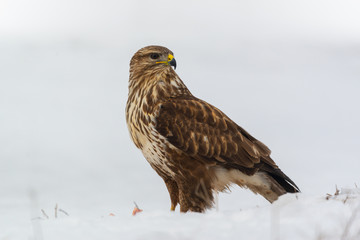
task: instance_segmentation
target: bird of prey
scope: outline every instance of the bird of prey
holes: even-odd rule
[[[147,46],[137,51],[132,58],[130,64],[129,89],[126,111],[126,118],[130,135],[136,147],[140,149],[151,166],[164,181],[170,196],[172,211],[179,203],[181,212],[203,212],[213,206],[213,192],[226,191],[232,183],[244,188],[248,188],[256,194],[260,194],[270,202],[277,200],[282,194],[299,192],[299,189],[293,181],[283,173],[271,158],[269,148],[238,125],[220,110],[208,103],[193,96],[175,71],[176,63],[173,52],[163,46]]]

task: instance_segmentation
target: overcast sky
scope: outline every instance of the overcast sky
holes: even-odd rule
[[[220,1],[167,1],[163,0],[153,1],[138,0],[124,1],[106,0],[102,1],[68,0],[61,1],[47,0],[35,0],[31,1],[21,0],[2,0],[0,11],[0,32],[3,37],[13,38],[22,37],[41,39],[52,38],[60,39],[74,37],[97,40],[109,44],[128,44],[140,42],[142,38],[148,41],[155,40],[172,41],[176,40],[190,44],[194,41],[198,43],[200,37],[209,37],[213,39],[233,41],[238,40],[240,36],[249,35],[249,38],[262,37],[278,39],[279,36],[287,38],[301,38],[306,39],[319,38],[323,40],[340,41],[346,39],[355,42],[360,38],[359,24],[360,20],[359,13],[360,3],[356,1],[336,1],[332,0],[316,1],[287,1],[283,0],[269,1],[264,0],[254,1],[236,1],[232,0]]]

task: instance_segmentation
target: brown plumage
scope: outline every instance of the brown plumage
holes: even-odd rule
[[[268,201],[273,202],[280,196],[288,192],[293,193],[300,191],[294,182],[282,172],[270,157],[270,151],[264,144],[253,137],[218,109],[204,101],[193,96],[173,69],[176,63],[172,52],[165,47],[155,46],[149,46],[139,50],[132,58],[130,64],[129,94],[126,109],[126,118],[131,137],[137,147],[142,150],[144,156],[153,168],[163,179],[169,191],[172,211],[179,202],[181,212],[193,211],[202,212],[213,205],[213,191],[224,191],[233,183],[251,190],[264,196]]]

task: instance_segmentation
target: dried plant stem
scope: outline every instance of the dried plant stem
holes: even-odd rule
[[[55,218],[57,218],[58,212],[58,204],[56,204],[55,207]]]
[[[43,209],[41,209],[42,214],[46,217],[45,218],[49,219],[49,217]]]
[[[64,213],[65,215],[69,216],[69,214],[64,210],[60,208],[59,211],[60,212]]]

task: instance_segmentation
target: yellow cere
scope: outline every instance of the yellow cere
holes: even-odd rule
[[[169,54],[168,57],[168,61],[162,61],[156,62],[156,64],[163,63],[165,63],[167,66],[169,63],[174,57],[172,54]]]

